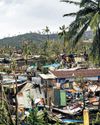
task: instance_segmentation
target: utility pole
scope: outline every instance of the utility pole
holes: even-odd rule
[[[84,121],[84,125],[89,125],[89,111],[86,109],[84,109],[83,114]]]

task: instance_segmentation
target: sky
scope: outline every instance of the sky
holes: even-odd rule
[[[30,32],[42,32],[45,28],[47,25],[52,33],[55,32],[59,31],[59,27],[63,25],[69,26],[68,25],[75,19],[71,17],[63,17],[64,14],[72,12],[76,12],[78,9],[78,7],[74,5],[67,4],[63,2],[60,2],[60,0],[0,0],[0,38],[2,38],[10,36],[14,36],[20,34],[22,34]]]

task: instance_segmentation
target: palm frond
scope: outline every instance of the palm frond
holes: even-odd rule
[[[89,26],[91,27],[92,31],[96,31],[92,33],[94,33],[94,38],[92,46],[93,46],[92,48],[92,52],[91,52],[94,58],[99,60],[99,65],[100,63],[100,0],[81,0],[81,2],[79,3],[78,1],[78,3],[73,1],[67,0],[62,0],[62,2],[77,4],[77,5],[80,4],[80,8],[80,9],[75,15],[75,13],[64,14],[64,16],[74,16],[76,15],[76,17],[74,21],[70,24],[68,34],[68,40],[70,40],[73,45],[77,44],[77,43],[80,39],[85,31],[86,31]]]
[[[99,27],[95,34],[92,45],[92,49],[91,54],[94,60],[97,56],[97,58],[100,64],[100,29]]]
[[[77,17],[76,18],[80,16],[85,16],[97,11],[95,8],[89,7],[85,7],[87,8],[80,9],[77,13]]]
[[[97,6],[97,3],[95,1],[91,0],[81,0],[80,7],[87,6],[88,5],[89,6],[94,5],[92,6]]]
[[[64,14],[63,17],[66,16],[76,16],[77,14],[77,12],[75,13]]]
[[[75,19],[76,20],[72,22],[69,27],[69,33],[68,38],[69,40],[75,36],[76,36],[76,35],[84,25],[86,21],[87,22],[89,18],[90,17],[80,17],[82,18],[79,17]]]
[[[85,24],[84,25],[81,29],[76,35],[73,40],[73,46],[75,46],[80,39],[81,37],[82,39],[83,34],[87,29],[89,25],[90,21],[90,20]]]
[[[58,35],[60,39],[63,35],[63,33],[61,32],[59,33],[58,34]]]
[[[95,32],[94,33],[96,32],[98,27],[100,23],[100,16],[98,12],[93,16],[93,17],[90,24],[91,29]]]
[[[85,22],[86,22],[91,19],[92,19],[92,18],[94,15],[94,13],[92,13],[92,9],[88,8],[90,9],[86,8],[88,9],[83,9],[78,12],[75,20],[70,24],[69,29],[70,34],[69,35],[69,39],[71,39],[71,37],[75,36],[77,32],[79,32],[82,27],[84,26]],[[84,17],[84,15],[85,15],[85,16]]]
[[[61,2],[65,2],[71,4],[80,5],[80,2],[77,2],[69,0],[61,0]]]
[[[69,41],[73,36],[75,36],[79,29],[79,25],[80,26],[78,22],[80,21],[76,21],[76,20],[70,24],[68,33],[68,37]]]
[[[95,15],[93,14],[89,14],[91,15],[81,16],[83,17],[80,16],[75,19],[76,20],[72,22],[69,27],[68,36],[68,40],[75,41],[74,43],[77,43],[82,36],[81,34],[85,32],[85,31],[88,27],[90,22],[91,21],[93,16]]]

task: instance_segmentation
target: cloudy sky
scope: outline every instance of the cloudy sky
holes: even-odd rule
[[[55,32],[59,30],[59,26],[62,26],[64,23],[67,27],[73,19],[74,18],[67,17],[63,17],[63,14],[71,12],[76,12],[78,9],[78,7],[61,2],[59,1],[61,0],[0,0],[0,38],[1,38],[14,35],[20,34],[32,31],[33,32],[35,32],[42,31],[47,25],[51,31],[51,32]]]

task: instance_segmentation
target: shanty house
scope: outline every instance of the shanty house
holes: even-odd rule
[[[81,77],[85,79],[86,80],[91,80],[92,81],[99,80],[100,76],[100,69],[62,69],[58,70],[51,70],[50,73],[54,75],[56,78],[56,82],[59,83],[63,83],[65,80],[74,81],[75,78],[77,78]]]

